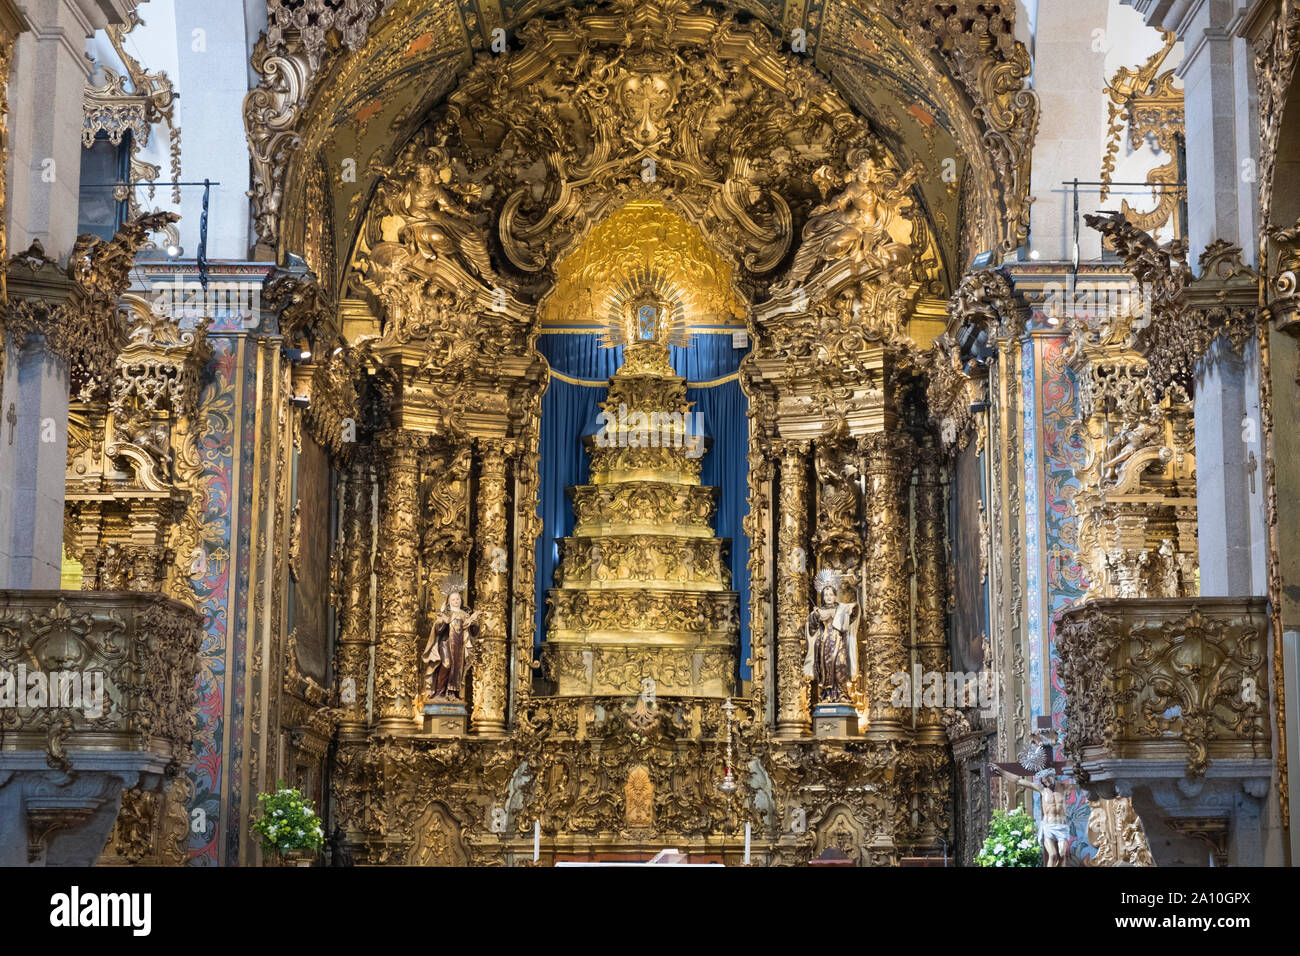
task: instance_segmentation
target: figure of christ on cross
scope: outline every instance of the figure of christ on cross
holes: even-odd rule
[[[1066,812],[1065,792],[1057,789],[1058,777],[1055,769],[1049,766],[1031,775],[1020,775],[1015,772],[1016,765],[990,763],[990,769],[999,775],[1014,782],[1016,786],[1032,790],[1040,794],[1042,815],[1038,832],[1044,855],[1044,866],[1053,867],[1062,866],[1068,851],[1070,836]]]

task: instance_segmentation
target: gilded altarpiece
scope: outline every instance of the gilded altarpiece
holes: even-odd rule
[[[295,291],[275,304],[283,344],[312,361],[278,358],[261,373],[253,472],[260,480],[249,550],[262,565],[249,623],[250,730],[243,773],[250,790],[321,735],[339,732],[329,777],[332,824],[358,863],[528,864],[538,832],[541,862],[679,847],[697,857],[739,862],[749,826],[756,863],[799,863],[834,847],[864,866],[941,853],[952,836],[951,738],[940,713],[898,704],[895,677],[913,667],[948,670],[950,449],[926,386],[936,375],[930,343],[944,325],[945,299],[969,247],[1016,245],[1018,212],[1006,235],[973,236],[982,226],[932,209],[1023,207],[1018,143],[1031,133],[1036,102],[1005,95],[1024,76],[1009,20],[969,11],[948,20],[902,3],[871,26],[908,51],[907,68],[939,77],[935,105],[946,135],[971,146],[965,199],[928,178],[915,148],[877,134],[883,113],[865,120],[807,62],[780,51],[766,25],[710,8],[671,0],[643,4],[620,2],[523,24],[509,53],[475,63],[438,108],[412,106],[397,127],[425,115],[415,134],[381,150],[368,164],[374,199],[349,205],[356,232],[336,290],[297,276]],[[587,603],[555,613],[536,653],[538,498],[539,414],[551,371],[536,349],[542,308],[562,261],[617,210],[657,202],[682,219],[726,262],[748,327],[739,380],[748,403],[749,679],[741,691],[734,607],[716,633],[735,643],[712,678],[707,650],[674,678],[641,652],[614,688],[570,682],[551,660],[555,647],[619,603],[620,587],[604,585],[583,530],[562,549],[555,601]],[[268,680],[268,661],[291,661],[279,540],[292,563],[304,505],[275,470],[307,432],[329,457],[337,494],[329,580],[337,628],[330,688]],[[695,322],[713,321],[661,257],[564,318],[600,326],[649,293],[661,294]],[[260,237],[281,242],[278,183],[301,183],[302,165],[268,175],[275,142],[264,121],[287,90],[274,84],[249,99]],[[470,619],[463,682],[430,700],[419,656],[443,606]],[[663,562],[727,590],[706,508],[697,541]],[[301,85],[321,68],[322,53],[299,64],[291,39],[277,33],[264,51],[284,82]],[[996,171],[962,98],[999,102]],[[851,641],[837,685],[809,663],[813,619],[836,655]],[[983,55],[1002,84],[980,80],[969,39],[990,28],[1005,40]],[[592,488],[617,490],[615,453],[594,462]],[[628,606],[580,630],[621,638]],[[647,500],[646,527],[605,531],[653,535],[664,515]],[[304,118],[305,155],[326,145]],[[895,24],[920,15],[921,29],[910,39]],[[400,10],[375,28],[389,37]],[[367,53],[360,34],[343,45]]]

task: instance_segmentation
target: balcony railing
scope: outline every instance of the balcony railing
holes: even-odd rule
[[[44,751],[47,765],[66,770],[74,765],[140,766],[136,769],[172,774],[189,766],[196,715],[196,677],[202,630],[201,615],[179,603],[148,592],[0,591],[0,752]]]
[[[1203,778],[1213,761],[1270,758],[1268,621],[1263,598],[1198,598],[1162,599],[1096,599],[1061,613],[1058,623],[1058,643],[1066,700],[1067,729],[1063,749],[1086,777],[1091,769],[1120,760],[1141,760],[1166,763],[1185,760],[1185,776]]]

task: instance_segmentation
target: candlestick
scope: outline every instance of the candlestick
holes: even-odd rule
[[[726,718],[726,754],[724,766],[724,777],[719,786],[722,791],[729,793],[736,789],[736,784],[732,771],[732,726],[731,719],[735,708],[731,699],[727,698],[722,708]]]

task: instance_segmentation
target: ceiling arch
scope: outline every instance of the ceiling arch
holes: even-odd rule
[[[732,11],[739,24],[752,19],[781,34],[787,48],[803,29],[808,58],[838,89],[900,164],[921,163],[927,171],[918,189],[920,207],[933,229],[945,285],[950,287],[976,254],[989,251],[994,261],[1020,243],[1027,220],[1028,149],[1036,122],[1036,102],[1022,87],[1028,56],[1014,40],[1014,4],[927,3],[916,0],[854,0],[840,3],[771,5],[752,2]],[[493,30],[505,30],[512,51],[520,47],[519,25],[551,10],[573,18],[578,12],[567,3],[504,3],[404,0],[382,4],[371,0],[375,15],[361,32],[355,10],[348,33],[324,31],[324,40],[305,39],[287,27],[260,44],[253,63],[264,79],[245,104],[254,161],[254,203],[259,239],[279,257],[299,253],[341,293],[344,269],[322,267],[327,235],[340,256],[353,247],[380,173],[476,63],[489,64],[514,52],[492,53]],[[325,209],[314,203],[324,193]]]

